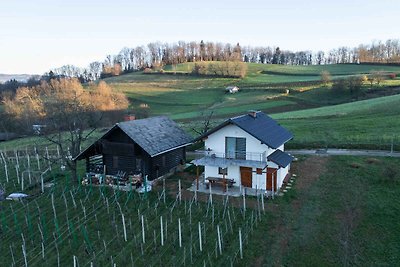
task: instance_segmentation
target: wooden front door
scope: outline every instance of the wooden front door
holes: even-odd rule
[[[267,190],[272,191],[272,180],[274,177],[274,192],[276,192],[277,188],[277,169],[273,168],[267,168],[266,178]]]
[[[248,167],[240,167],[241,181],[242,186],[247,187],[252,187],[252,168]]]

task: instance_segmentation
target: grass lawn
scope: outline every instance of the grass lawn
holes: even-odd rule
[[[360,157],[343,157],[315,158],[301,158],[300,162],[295,164],[293,170],[298,176],[293,186],[285,196],[269,204],[268,222],[260,225],[247,247],[245,260],[239,265],[248,267],[247,262],[252,262],[252,266],[354,266],[396,266],[400,260],[400,225],[397,218],[400,207],[400,175],[395,171],[392,179],[388,177],[388,169],[396,170],[400,160],[391,158],[371,159]]]
[[[142,104],[147,104],[149,115],[167,115],[180,120],[196,119],[203,111],[213,111],[221,116],[238,114],[251,109],[260,109],[272,114],[280,111],[302,109],[348,102],[353,101],[355,97],[347,93],[339,96],[318,84],[309,85],[301,83],[311,81],[318,82],[320,79],[319,75],[322,70],[329,70],[334,78],[364,73],[368,73],[377,68],[392,72],[400,72],[400,67],[343,64],[337,65],[303,66],[269,65],[248,63],[248,75],[244,79],[203,77],[199,76],[183,75],[192,69],[194,63],[177,64],[175,69],[171,66],[164,66],[165,74],[143,74],[142,71],[104,79],[118,90],[125,93],[129,97],[132,109],[137,109]],[[224,88],[230,85],[238,85],[241,91],[234,95],[225,94]],[[400,84],[398,79],[382,81],[382,86],[396,86]],[[391,92],[379,92],[371,93],[367,92],[362,98],[377,97]],[[287,89],[292,93],[285,95]],[[173,75],[174,70],[179,74]],[[368,91],[367,84],[364,91]],[[272,100],[278,102],[273,104]]]
[[[343,104],[276,114],[270,115],[294,133],[294,139],[288,143],[288,147],[331,147],[377,149],[390,150],[393,141],[395,151],[400,149],[400,121],[398,117],[400,113],[400,95],[389,96]]]

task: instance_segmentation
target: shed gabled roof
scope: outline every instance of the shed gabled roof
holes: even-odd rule
[[[284,168],[288,166],[293,160],[293,157],[290,155],[278,149],[271,154],[267,157],[268,160],[273,162],[279,166]]]
[[[199,139],[203,138],[215,132],[229,124],[233,124],[237,126],[270,147],[275,149],[288,141],[294,137],[290,132],[280,125],[274,120],[263,112],[257,111],[259,112],[255,112],[255,116],[249,114],[243,115],[229,119],[224,122],[201,136]]]
[[[176,148],[186,146],[192,143],[193,138],[183,130],[172,120],[165,116],[158,116],[160,117],[155,117],[137,120],[122,122],[116,124],[105,134],[97,141],[78,155],[74,160],[78,160],[84,157],[84,154],[92,148],[100,140],[110,135],[118,128],[122,130],[125,134],[137,144],[152,157],[153,157]]]
[[[159,116],[145,119],[122,122],[117,124],[118,127],[129,136],[132,140],[146,151],[152,157],[172,149],[186,145],[189,145],[192,141],[194,139],[183,130],[172,120],[165,116]]]

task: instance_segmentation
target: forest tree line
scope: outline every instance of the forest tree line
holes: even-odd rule
[[[51,70],[55,75],[59,75],[71,77],[77,77],[84,81],[96,80],[102,77],[113,76],[148,68],[161,67],[165,65],[175,65],[180,63],[208,61],[226,61],[237,60],[250,63],[273,64],[296,65],[317,65],[334,64],[361,63],[400,64],[400,41],[397,39],[390,39],[384,42],[378,41],[368,44],[362,44],[355,48],[345,47],[341,47],[333,49],[326,53],[322,51],[313,52],[309,50],[292,52],[294,51],[280,49],[279,47],[263,46],[242,46],[238,43],[234,44],[215,42],[189,42],[181,41],[174,43],[168,43],[154,42],[150,43],[145,46],[139,46],[132,48],[125,47],[116,55],[107,55],[104,61],[97,61],[90,63],[87,68],[79,68],[72,65],[67,65]]]
[[[325,52],[321,51],[315,52],[308,50],[295,52],[288,50],[284,50],[278,47],[264,46],[242,46],[238,43],[234,45],[233,44],[217,42],[197,42],[193,41],[189,42],[181,41],[174,43],[153,42],[143,46],[139,46],[132,48],[125,47],[116,55],[107,55],[103,61],[97,61],[90,63],[87,68],[82,68],[71,65],[67,65],[53,69],[40,78],[47,80],[53,77],[73,77],[77,78],[82,82],[86,82],[96,80],[100,78],[108,77],[150,68],[161,68],[166,65],[175,65],[180,63],[193,62],[216,61],[239,61],[252,63],[269,64],[300,65],[352,64],[357,63],[392,64],[400,64],[400,41],[397,39],[390,39],[384,42],[382,41],[375,41],[369,44],[362,44],[355,48],[345,47],[341,47]],[[14,80],[0,85],[0,91],[15,91],[22,83]],[[29,86],[36,85],[34,80],[26,82]]]

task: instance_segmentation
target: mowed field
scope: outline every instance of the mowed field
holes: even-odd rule
[[[295,138],[291,141],[289,146],[298,148],[311,147],[363,148],[365,149],[400,150],[400,137],[399,133],[400,127],[400,95],[389,96],[318,108],[274,114],[270,115],[295,134]]]
[[[178,64],[174,75],[171,66],[165,66],[165,74],[145,74],[137,72],[105,79],[109,83],[118,90],[126,93],[131,101],[133,109],[137,109],[141,104],[145,104],[148,108],[147,112],[151,115],[166,115],[179,120],[193,120],[200,116],[202,112],[213,112],[220,118],[254,109],[263,110],[269,113],[276,113],[280,111],[288,111],[313,107],[349,102],[354,100],[354,96],[347,93],[341,95],[333,94],[327,87],[321,86],[319,74],[324,70],[331,72],[333,79],[360,74],[367,74],[374,70],[381,70],[392,73],[400,73],[400,67],[357,65],[298,66],[285,66],[254,64],[248,64],[248,73],[245,79],[201,77],[192,76],[186,74],[192,67],[194,63]],[[236,94],[226,94],[224,90],[229,85],[238,85],[242,91]],[[383,92],[375,92],[360,96],[362,98],[376,97],[377,95],[394,93],[384,89]],[[382,83],[380,87],[388,85],[393,86],[400,85],[400,80],[389,80]],[[367,84],[364,89],[367,91]]]
[[[166,115],[180,122],[189,131],[197,127],[204,116],[213,112],[214,125],[224,119],[253,110],[261,110],[275,118],[294,133],[295,139],[287,145],[291,147],[335,147],[358,148],[391,149],[393,144],[395,149],[400,149],[400,122],[398,118],[400,103],[400,78],[386,79],[378,85],[365,82],[357,96],[347,91],[335,93],[330,84],[324,86],[320,81],[320,71],[329,71],[334,79],[345,78],[356,75],[365,75],[378,70],[387,73],[400,74],[400,67],[386,66],[346,64],[317,66],[296,66],[249,64],[247,76],[242,79],[191,76],[187,74],[193,68],[193,63],[178,64],[174,69],[171,65],[164,67],[165,74],[145,74],[139,72],[106,79],[113,87],[127,94],[131,101],[134,110],[145,103],[148,115]],[[224,88],[230,85],[237,85],[241,90],[235,94],[226,94]]]

